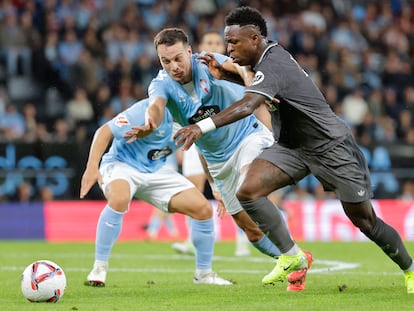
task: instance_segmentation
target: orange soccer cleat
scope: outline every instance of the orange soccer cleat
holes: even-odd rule
[[[313,260],[312,255],[311,253],[307,251],[303,251],[307,257],[308,263],[307,267],[304,268],[293,272],[289,274],[287,279],[289,283],[287,287],[287,291],[301,291],[305,290],[306,281],[306,277],[307,273],[311,266]]]

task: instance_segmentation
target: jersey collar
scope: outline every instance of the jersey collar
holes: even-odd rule
[[[269,44],[264,51],[261,56],[259,60],[256,64],[255,66],[257,66],[263,59],[266,53],[273,47],[278,45],[278,42],[277,41],[273,42],[269,41]]]

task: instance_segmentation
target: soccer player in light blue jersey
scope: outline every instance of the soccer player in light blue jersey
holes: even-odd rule
[[[208,177],[201,159],[200,159],[198,150],[194,144],[189,150],[182,152],[182,150],[178,150],[182,155],[182,174],[186,177],[202,192],[204,192],[205,184]],[[221,54],[225,53],[226,47],[222,35],[219,31],[212,30],[202,33],[198,47],[198,51]],[[249,242],[243,230],[237,226],[236,235],[236,239],[235,256],[246,256],[250,255]],[[194,248],[190,240],[190,236],[185,242],[177,242],[172,244],[173,249],[180,253],[194,254]],[[217,204],[220,204],[220,209],[222,203],[219,193],[212,191],[213,196],[216,200]],[[262,114],[266,114],[270,119],[270,115],[265,107],[259,107],[265,109],[257,110]],[[240,72],[248,78],[249,73],[240,68]],[[267,127],[271,128],[270,122]],[[251,75],[253,79],[253,73]]]
[[[149,95],[150,103],[145,126],[135,126],[125,135],[130,138],[129,142],[144,137],[157,129],[163,121],[165,111],[169,110],[173,116],[174,120],[183,126],[197,123],[223,110],[236,100],[243,96],[244,88],[238,84],[223,80],[215,79],[203,62],[197,59],[197,54],[193,54],[186,33],[178,28],[163,29],[153,40],[163,69],[151,83],[149,87]],[[228,126],[209,133],[200,138],[196,143],[198,149],[206,160],[209,172],[214,179],[215,185],[221,194],[224,205],[227,211],[233,218],[239,227],[244,230],[250,242],[263,253],[276,258],[281,252],[263,233],[243,209],[235,196],[238,186],[242,181],[249,165],[263,148],[270,147],[274,141],[272,134],[256,117],[252,115]],[[215,54],[224,66],[234,66],[229,58],[223,55]],[[234,74],[233,79],[238,82],[243,82],[237,70],[233,70]]]
[[[163,121],[153,133],[144,139],[127,144],[123,136],[130,129],[132,124],[144,124],[144,117],[149,101],[145,99],[138,102],[99,128],[95,134],[90,149],[87,165],[81,181],[80,198],[84,198],[94,184],[98,182],[107,200],[107,204],[101,212],[97,226],[95,252],[95,262],[92,270],[87,277],[87,284],[94,286],[104,286],[105,284],[111,250],[121,231],[123,216],[127,211],[133,196],[153,205],[163,211],[171,213],[176,212],[190,216],[192,221],[190,234],[195,248],[196,271],[194,277],[194,283],[201,284],[232,285],[232,283],[218,276],[212,269],[212,261],[214,245],[214,228],[212,207],[201,192],[197,190],[191,182],[172,168],[166,165],[166,157],[173,153],[177,147],[172,139],[173,133],[173,120],[171,114],[166,110],[163,117]],[[104,152],[112,140],[112,145],[107,153]]]

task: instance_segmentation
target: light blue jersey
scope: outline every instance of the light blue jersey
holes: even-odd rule
[[[231,82],[214,78],[208,70],[207,66],[200,61],[196,59],[197,54],[193,54],[192,59],[193,88],[194,94],[189,94],[185,87],[170,77],[165,70],[160,70],[156,78],[153,79],[149,87],[149,97],[151,102],[158,97],[164,98],[167,102],[167,107],[173,116],[175,121],[184,126],[195,123],[218,113],[226,108],[236,101],[242,98],[244,93],[244,87]],[[207,133],[202,136],[195,142],[200,151],[209,163],[216,163],[223,162],[229,159],[243,140],[253,132],[261,130],[264,126],[253,114],[236,122]],[[228,58],[225,55],[215,54],[217,60],[222,63]]]
[[[159,127],[150,135],[142,139],[138,139],[130,144],[126,143],[127,139],[123,138],[124,134],[131,129],[132,126],[139,126],[145,124],[145,112],[150,102],[147,98],[136,103],[128,109],[119,114],[107,123],[114,137],[110,150],[102,157],[102,164],[117,161],[124,162],[135,168],[140,172],[145,173],[151,173],[156,171],[166,163],[166,157],[174,152],[177,148],[172,138],[173,134],[173,120],[170,112],[166,110],[163,120]]]

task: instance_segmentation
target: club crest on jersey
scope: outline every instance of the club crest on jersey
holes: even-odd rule
[[[256,85],[260,83],[264,80],[264,75],[261,71],[257,71],[255,74],[254,78],[251,85]]]
[[[173,152],[170,147],[169,148],[168,146],[161,149],[154,149],[149,151],[147,155],[149,159],[154,161],[159,159],[164,158],[171,154]]]
[[[188,119],[188,121],[190,124],[194,124],[204,119],[212,116],[220,112],[220,110],[218,106],[216,105],[212,105],[214,106],[201,106],[193,116]]]
[[[208,82],[204,79],[199,79],[199,87],[205,91],[207,93],[209,93],[209,89],[208,86],[209,86]]]
[[[158,130],[156,131],[155,136],[160,137],[164,137],[165,135],[165,130],[159,129],[161,130]]]
[[[126,116],[127,115],[121,114],[120,115],[119,114],[115,120],[114,124],[119,127],[121,127],[125,125],[129,125],[130,124]]]

